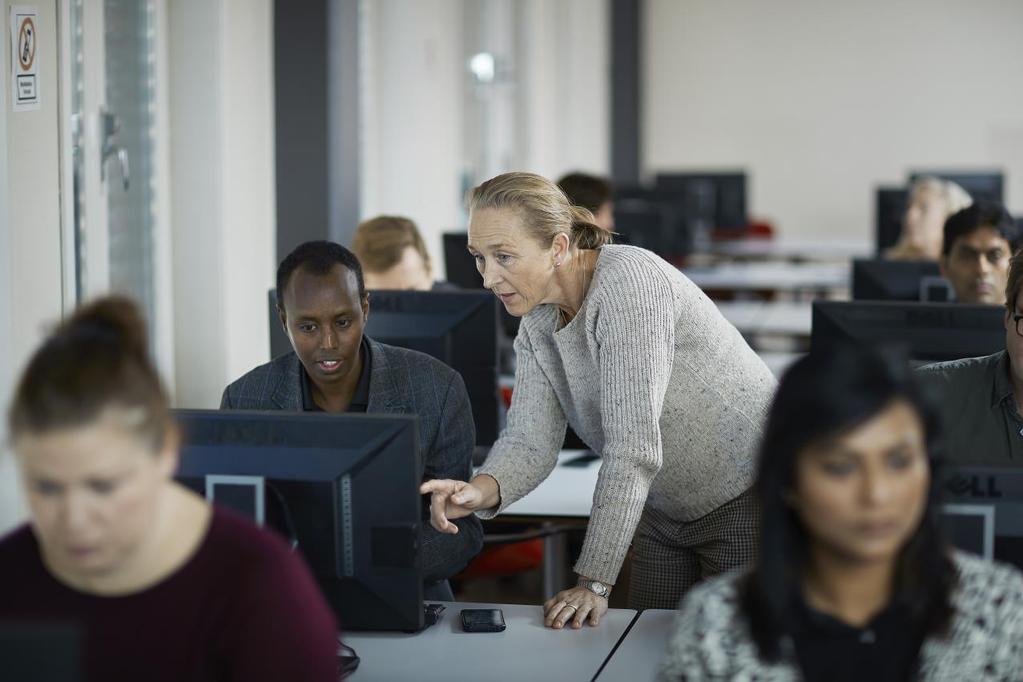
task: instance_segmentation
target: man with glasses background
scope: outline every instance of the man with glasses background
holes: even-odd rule
[[[1023,320],[1023,301],[1020,296],[1023,285],[1023,255],[1018,252],[1010,259],[1005,294],[1006,312],[1004,318],[1006,337],[1006,349],[992,355],[932,364],[918,369],[922,379],[933,387],[940,397],[947,461],[959,465],[1023,465]]]

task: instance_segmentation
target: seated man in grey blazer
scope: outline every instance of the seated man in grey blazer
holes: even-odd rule
[[[1023,466],[1023,297],[1023,252],[1017,252],[1010,260],[1005,295],[1006,307],[1004,319],[1006,348],[992,355],[937,363],[922,367],[917,370],[923,382],[930,384],[940,399],[946,458],[951,464]]]
[[[365,289],[361,265],[352,252],[339,244],[323,241],[304,242],[282,261],[277,272],[277,311],[294,350],[250,371],[224,389],[221,409],[240,409],[417,414],[425,480],[440,479],[469,480],[476,432],[465,386],[459,374],[438,360],[421,353],[379,343],[362,334],[369,311],[369,296]],[[429,522],[429,509],[425,504],[420,540],[426,599],[453,599],[446,579],[461,570],[481,550],[483,529],[474,514],[457,521],[457,534],[438,533]]]

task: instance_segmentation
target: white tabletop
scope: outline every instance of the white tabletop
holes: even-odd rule
[[[636,615],[636,611],[625,609],[610,609],[597,627],[556,630],[543,627],[542,606],[504,605],[445,602],[446,610],[438,623],[416,634],[356,632],[344,635],[345,643],[354,648],[360,659],[359,669],[349,678],[357,682],[413,680],[417,682],[496,681],[589,680],[596,674]],[[466,633],[461,630],[460,610],[467,608],[501,608],[504,615],[507,630],[500,633]]]
[[[849,288],[851,269],[849,262],[827,263],[752,262],[748,263],[728,263],[709,267],[685,268],[681,271],[695,284],[702,289],[723,289],[740,291],[761,290],[789,291],[808,290],[844,290]]]
[[[535,489],[524,497],[507,507],[502,513],[509,515],[578,518],[589,518],[591,510],[593,495],[596,486],[601,460],[597,459],[582,466],[566,466],[565,463],[578,458],[588,452],[584,450],[564,450],[560,453],[558,463],[548,477]]]
[[[647,609],[642,612],[599,675],[597,680],[628,680],[632,682],[645,682],[655,680],[659,666],[664,657],[668,640],[673,630],[677,610]]]
[[[726,319],[745,335],[758,334],[801,337],[810,337],[812,323],[812,303],[807,301],[715,301],[716,305]]]
[[[874,247],[870,241],[842,240],[750,239],[727,241],[713,243],[707,252],[713,255],[737,258],[782,259],[811,261],[844,260],[859,257],[873,257]]]

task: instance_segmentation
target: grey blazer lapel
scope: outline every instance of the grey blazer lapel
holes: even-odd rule
[[[395,363],[400,359],[391,355],[390,348],[367,337],[368,342],[372,356],[372,368],[370,378],[368,413],[387,413],[398,414],[411,412],[405,400],[406,392],[402,392],[399,387],[400,383],[404,378],[403,368]]]
[[[303,411],[301,380],[301,372],[304,371],[296,354],[292,353],[288,356],[285,364],[273,374],[274,380],[270,392],[270,400],[275,409],[290,411]]]

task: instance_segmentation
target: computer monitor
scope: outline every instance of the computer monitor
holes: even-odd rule
[[[645,248],[672,262],[678,262],[693,251],[693,243],[684,221],[671,197],[665,192],[633,187],[617,190],[614,198],[615,242]]]
[[[271,288],[268,292],[269,314],[269,339],[270,343],[271,359],[276,358],[287,353],[291,352],[293,348],[280,320],[277,310],[276,290]]]
[[[678,198],[680,210],[688,223],[704,226],[708,229],[739,229],[747,227],[746,172],[740,170],[723,172],[684,172],[658,173],[655,178],[655,190],[673,193]]]
[[[852,270],[852,299],[858,300],[918,301],[927,299],[921,295],[921,285],[925,282],[925,278],[940,278],[940,269],[937,263],[925,261],[889,261],[877,259],[854,259]]]
[[[932,362],[989,355],[1005,348],[1004,308],[1000,306],[947,303],[925,303],[870,301],[814,301],[812,309],[811,351],[840,341],[877,346],[898,346],[904,348],[912,360]]]
[[[74,625],[54,622],[28,621],[0,621],[0,668],[4,679],[11,680],[58,682],[78,682],[85,679],[82,665],[84,632]]]
[[[940,170],[926,171],[918,170],[909,172],[909,180],[910,184],[923,177],[936,177],[956,183],[969,193],[973,199],[984,199],[1004,204],[1004,173],[998,170],[972,171]]]
[[[177,410],[175,415],[183,431],[178,480],[196,492],[276,529],[300,551],[344,630],[420,630],[424,624],[422,576],[418,553],[422,501],[418,490],[424,471],[419,449],[417,418],[410,415],[327,415],[318,413],[194,410]]]
[[[876,188],[875,193],[875,240],[876,254],[880,255],[884,251],[897,243],[901,233],[903,219],[908,203],[908,190],[904,187],[897,187],[887,186]]]
[[[447,232],[442,235],[446,275],[447,281],[463,289],[483,289],[482,277],[477,269],[475,260],[466,248],[468,236],[466,232]]]
[[[1023,467],[983,467],[945,466],[941,473],[943,505],[942,518],[950,541],[957,548],[975,553],[984,557],[1007,562],[1023,569]]]
[[[372,291],[370,299],[370,312],[364,332],[377,341],[419,351],[433,356],[459,372],[467,388],[476,427],[477,445],[491,446],[498,436],[499,402],[497,328],[498,320],[498,299],[488,291],[427,292],[409,291]]]

